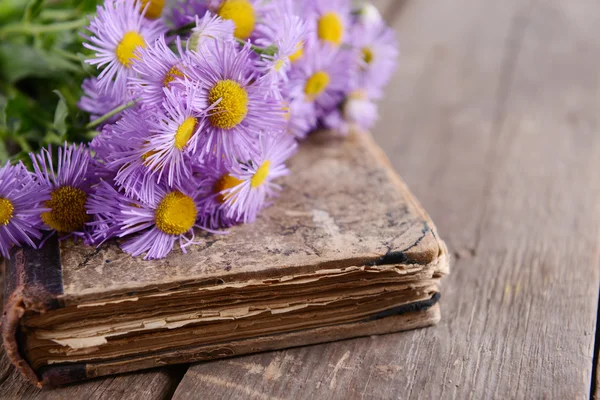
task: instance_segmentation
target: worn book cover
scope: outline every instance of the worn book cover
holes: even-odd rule
[[[57,385],[83,379],[170,364],[221,358],[255,352],[417,328],[433,324],[439,320],[439,279],[449,271],[446,245],[439,239],[434,224],[392,169],[386,157],[368,134],[356,134],[344,139],[322,132],[310,136],[290,163],[292,174],[282,180],[282,196],[253,223],[235,227],[227,235],[202,234],[203,244],[189,247],[187,254],[175,249],[166,259],[147,261],[124,254],[114,241],[95,248],[68,240],[50,239],[42,250],[15,248],[6,270],[2,333],[6,354],[22,373],[37,385]]]

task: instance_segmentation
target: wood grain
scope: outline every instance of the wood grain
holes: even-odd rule
[[[435,2],[408,2],[394,25],[403,44],[400,68],[387,92],[382,120],[375,133],[395,165],[427,209],[456,256],[455,266],[442,291],[443,321],[436,327],[412,332],[333,343],[191,366],[175,394],[176,399],[194,398],[197,393],[210,393],[215,398],[323,398],[332,399],[377,398],[586,398],[590,390],[599,277],[600,180],[596,179],[600,164],[600,138],[598,132],[600,44],[595,32],[600,21],[600,4],[596,1],[443,0]]]

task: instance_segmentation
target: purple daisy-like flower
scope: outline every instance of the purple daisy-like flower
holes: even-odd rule
[[[235,220],[239,220],[245,223],[254,221],[259,211],[267,205],[267,200],[275,195],[281,188],[274,180],[290,173],[284,162],[297,151],[297,145],[293,136],[283,133],[278,134],[271,134],[261,137],[259,150],[248,160],[232,163],[230,177],[234,178],[240,183],[231,187],[226,187],[220,191],[223,201],[223,207],[227,207],[226,217]]]
[[[290,74],[289,90],[292,107],[295,101],[302,101],[314,104],[314,110],[317,117],[323,117],[337,107],[349,89],[350,78],[353,72],[351,59],[352,53],[348,51],[336,49],[327,44],[315,44],[315,46],[308,49],[306,54]]]
[[[159,20],[151,21],[144,18],[140,3],[136,1],[124,0],[106,0],[103,6],[98,6],[96,16],[90,22],[88,29],[92,36],[83,35],[89,42],[82,45],[95,52],[94,57],[85,62],[103,69],[98,78],[98,86],[102,91],[117,93],[122,92],[128,78],[134,75],[135,71],[131,68],[135,59],[139,58],[137,51],[151,43],[160,35],[166,31],[164,24]]]
[[[123,104],[124,104],[133,99],[131,95],[127,90],[110,92],[103,92],[101,89],[97,78],[93,77],[84,80],[82,86],[83,94],[78,103],[78,107],[86,112],[90,113],[90,120],[94,120]],[[99,126],[115,122],[119,117],[121,113],[116,113]]]
[[[226,216],[230,207],[224,204],[229,195],[228,190],[238,185],[241,181],[232,175],[232,164],[233,160],[224,159],[222,163],[217,164],[215,163],[199,164],[195,166],[194,175],[198,177],[198,198],[199,212],[198,223],[207,229],[216,230],[232,226],[241,222],[240,220]]]
[[[351,5],[349,0],[314,0],[307,3],[305,7],[305,16],[314,27],[317,38],[322,42],[338,47],[347,41],[350,28]]]
[[[317,120],[314,103],[306,102],[302,99],[298,99],[291,102],[288,108],[287,121],[288,119],[287,131],[298,139],[302,139],[306,137],[310,131],[314,130],[317,126]]]
[[[11,165],[7,162],[4,167],[0,168],[0,254],[6,258],[10,258],[10,248],[14,245],[27,245],[37,247],[33,239],[40,239],[42,235],[40,213],[49,210],[43,207],[42,203],[50,199],[47,188],[42,187],[26,169],[22,163]]]
[[[285,127],[284,106],[282,101],[268,97],[270,87],[268,82],[257,77],[251,63],[251,51],[249,43],[240,49],[233,43],[224,42],[218,44],[210,54],[192,52],[196,65],[190,71],[190,77],[192,81],[200,83],[205,90],[198,94],[197,99],[208,105],[209,109],[205,126],[198,140],[199,156],[202,160],[208,156],[214,156],[219,164],[223,156],[244,158],[256,145],[258,137],[268,130],[278,131]]]
[[[83,145],[66,144],[58,149],[58,165],[55,173],[52,158],[52,150],[50,146],[37,154],[30,154],[36,176],[43,190],[48,190],[51,198],[43,204],[50,210],[41,214],[41,218],[48,229],[63,234],[71,234],[89,239],[89,235],[85,228],[85,224],[90,219],[85,210],[90,193],[90,188],[95,181],[94,174],[91,167],[91,158],[87,148]]]
[[[304,45],[307,39],[308,31],[308,27],[305,21],[292,13],[293,6],[290,1],[282,1],[276,3],[277,7],[274,7],[272,11],[266,14],[265,18],[256,28],[257,39],[255,41],[256,44],[263,47],[275,46],[277,50],[273,55],[267,54],[261,56],[257,63],[257,69],[263,74],[270,78],[271,84],[274,86],[278,85],[280,81],[287,82],[288,78],[288,72],[292,63],[296,61],[303,55]]]
[[[353,27],[351,44],[356,49],[355,56],[358,67],[355,71],[356,75],[356,88],[360,88],[365,89],[368,93],[370,98],[377,99],[382,96],[383,87],[387,84],[396,66],[396,61],[398,54],[397,45],[394,31],[382,22],[379,24],[371,24],[365,25],[357,22]]]
[[[150,131],[150,122],[155,120],[155,113],[161,111],[157,108],[151,109],[127,110],[123,112],[123,117],[112,126],[108,139],[111,143],[113,150],[106,153],[106,165],[109,170],[115,171],[114,183],[125,191],[126,196],[136,196],[145,201],[153,201],[157,182],[156,171],[152,171],[149,166],[149,158],[154,155],[150,147],[150,140],[152,135]]]
[[[195,243],[194,227],[202,228],[196,224],[198,209],[193,181],[189,181],[184,185],[171,188],[162,184],[157,186],[155,199],[151,202],[145,202],[120,196],[111,200],[119,202],[120,212],[115,215],[121,228],[119,235],[121,237],[137,234],[122,245],[123,250],[132,255],[137,256],[146,253],[145,259],[156,259],[165,257],[173,248],[174,244],[178,241],[181,249],[185,252],[186,247]]]
[[[225,20],[207,11],[202,18],[195,17],[196,26],[192,30],[188,42],[188,48],[200,53],[205,52],[214,47],[217,41],[222,41],[233,42],[234,38],[233,33],[235,29],[235,26],[233,22],[229,20]]]
[[[142,162],[150,174],[156,174],[158,183],[165,175],[169,185],[179,184],[191,175],[191,165],[190,161],[196,154],[201,135],[207,122],[204,116],[207,111],[199,111],[193,105],[197,100],[200,88],[187,81],[186,96],[181,98],[175,91],[165,90],[166,97],[161,108],[154,111],[156,117],[148,121],[150,136],[144,150],[148,155],[144,160],[138,159],[138,162]]]
[[[355,90],[349,94],[342,104],[340,109],[334,110],[323,119],[323,123],[327,128],[334,129],[342,135],[348,135],[353,129],[366,130],[370,130],[378,118],[377,105],[368,96],[365,90]]]
[[[114,123],[112,124],[108,124],[103,126],[99,134],[93,138],[89,145],[90,150],[94,152],[93,160],[102,163],[107,164],[113,155],[124,150],[125,148],[119,144],[115,139],[113,130],[115,125]],[[123,113],[131,112],[134,110],[126,111]]]
[[[182,56],[184,54],[179,37],[176,38],[177,55],[172,51],[166,43],[164,36],[160,36],[154,43],[138,51],[139,57],[133,63],[132,68],[138,75],[130,77],[128,81],[128,86],[140,99],[142,106],[155,106],[160,104],[164,98],[164,89],[179,88],[184,88],[183,81],[187,67],[186,57]]]

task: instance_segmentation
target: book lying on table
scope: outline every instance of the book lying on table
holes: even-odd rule
[[[6,354],[22,373],[37,385],[57,385],[83,379],[170,364],[196,361],[417,328],[435,324],[439,319],[439,279],[449,271],[447,251],[431,220],[392,169],[385,155],[368,134],[355,134],[342,139],[322,131],[311,136],[290,162],[291,175],[280,181],[285,187],[281,197],[252,223],[232,228],[228,235],[202,234],[203,244],[190,246],[185,254],[175,249],[166,259],[147,261],[124,254],[114,241],[94,248],[69,240],[50,239],[41,250],[15,248],[6,268],[4,313],[2,320],[2,333]]]

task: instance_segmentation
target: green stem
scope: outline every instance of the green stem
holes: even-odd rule
[[[77,12],[73,10],[69,9],[43,9],[39,17],[43,20],[58,21],[63,21],[68,20],[77,16]]]
[[[120,112],[133,106],[137,103],[138,99],[135,99],[119,106],[98,118],[85,125],[85,129],[91,129],[112,117]]]
[[[267,55],[272,56],[278,51],[277,47],[272,45],[266,48],[260,47],[250,44],[250,48],[255,52],[260,55]],[[249,42],[236,38],[236,41],[240,44],[244,46]]]
[[[43,33],[55,32],[71,30],[80,28],[86,25],[90,21],[86,18],[46,25],[27,24],[19,23],[11,24],[6,26],[0,30],[0,36],[5,36],[9,33],[16,34],[24,34],[33,35]]]
[[[81,53],[75,54],[71,53],[71,52],[63,50],[63,49],[57,47],[53,49],[53,51],[65,58],[78,63],[85,61],[86,57],[82,54]]]

